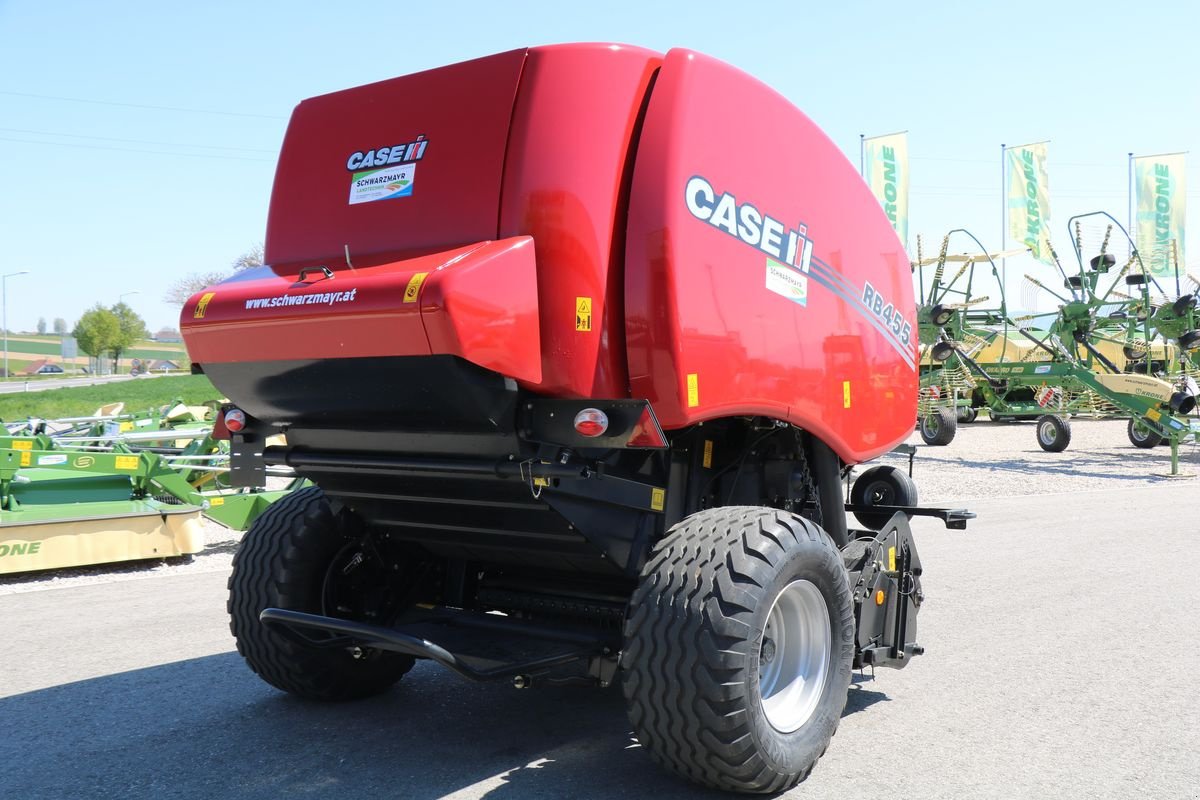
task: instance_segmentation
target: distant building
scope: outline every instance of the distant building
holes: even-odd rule
[[[155,360],[150,362],[148,368],[150,372],[172,371],[181,369],[179,365],[175,362],[170,360]]]
[[[167,343],[177,343],[182,342],[182,337],[179,331],[173,328],[166,327],[160,330],[154,335],[153,339],[158,342]]]

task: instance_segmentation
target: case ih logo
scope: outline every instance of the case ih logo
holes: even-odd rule
[[[381,147],[365,151],[357,151],[350,155],[346,163],[347,171],[356,172],[371,168],[376,168],[394,164],[414,162],[422,159],[428,142],[423,135],[419,135],[414,142]]]
[[[760,250],[770,257],[798,269],[803,273],[808,274],[812,255],[812,241],[808,239],[806,226],[800,226],[798,230],[789,230],[782,222],[762,213],[751,203],[738,203],[731,193],[717,194],[709,181],[701,176],[693,176],[686,184],[685,198],[688,209],[694,216]]]

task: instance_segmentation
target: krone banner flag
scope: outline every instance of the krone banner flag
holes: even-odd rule
[[[1184,251],[1186,198],[1185,157],[1183,153],[1138,157],[1134,159],[1134,176],[1136,191],[1136,243],[1144,265],[1155,276],[1173,275],[1172,242],[1180,265],[1185,264]]]
[[[864,175],[871,190],[880,202],[899,237],[906,248],[908,243],[909,200],[909,172],[907,138],[906,132],[892,134],[864,139]]]
[[[1036,258],[1047,263],[1054,263],[1048,247],[1050,213],[1046,164],[1047,147],[1045,142],[1007,148],[1009,171],[1007,193],[1009,232],[1012,238],[1025,244]]]

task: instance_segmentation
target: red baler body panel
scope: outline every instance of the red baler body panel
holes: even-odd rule
[[[625,204],[636,123],[650,82],[662,58],[649,50],[601,44],[532,47],[527,59],[516,104],[505,172],[500,235],[532,235],[537,252],[539,292],[542,299],[543,381],[534,390],[559,396],[616,398],[628,396],[623,305],[623,273]],[[591,307],[588,316],[577,319],[577,305],[584,301]]]
[[[883,213],[844,156],[803,114],[771,90],[728,65],[681,49],[662,55],[621,45],[579,44],[517,50],[307,100],[297,106],[282,150],[271,203],[265,252],[268,266],[240,274],[190,299],[180,322],[193,360],[203,365],[255,363],[284,375],[282,363],[307,360],[452,355],[515,380],[527,391],[555,397],[646,398],[668,430],[731,415],[766,415],[811,430],[852,463],[883,453],[911,433],[916,406],[914,306],[906,256]]]
[[[844,155],[805,115],[765,85],[714,59],[683,50],[671,50],[657,78],[641,134],[629,207],[626,270],[626,318],[632,395],[649,399],[664,427],[675,428],[717,417],[755,413],[785,420],[816,433],[847,461],[858,462],[887,451],[911,433],[915,419],[917,385],[914,304],[906,254],[879,206]],[[878,313],[863,302],[864,293],[884,298]],[[813,245],[805,262],[804,241]]]
[[[190,357],[200,363],[227,362],[267,362],[334,358],[406,356],[440,354],[457,355],[494,371],[535,384],[541,377],[541,360],[535,260],[530,237],[517,237],[396,260],[377,257],[362,260],[355,270],[343,269],[326,278],[319,263],[251,270],[190,299],[183,311]],[[309,270],[301,282],[300,271]]]
[[[279,159],[269,212],[264,258],[269,265],[325,258],[344,266],[344,250],[348,245],[352,261],[374,253],[442,249],[496,238],[504,158],[513,106],[526,51],[517,50],[304,100],[294,110]],[[412,167],[408,195],[375,201],[352,195],[357,181],[368,181],[406,163]],[[422,142],[410,161],[388,162],[392,148]],[[384,147],[389,155],[379,158]]]

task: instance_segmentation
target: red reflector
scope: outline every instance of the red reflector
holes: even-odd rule
[[[652,411],[650,406],[646,405],[626,445],[628,447],[651,448],[664,448],[668,446],[667,440]]]
[[[593,408],[588,408],[579,412],[574,419],[574,428],[580,434],[586,437],[596,437],[605,433],[609,425],[608,417],[603,411]]]
[[[245,428],[246,422],[245,414],[239,409],[234,408],[226,411],[223,418],[226,429],[233,434],[241,431]]]

